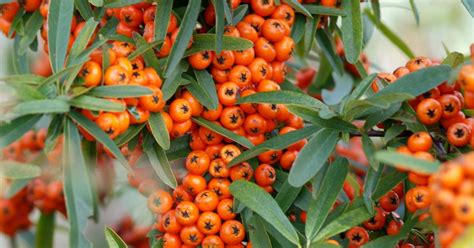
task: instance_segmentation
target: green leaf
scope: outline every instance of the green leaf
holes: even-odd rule
[[[10,160],[3,160],[5,161],[0,161],[0,177],[10,179],[20,179],[33,178],[38,176],[41,174],[41,170],[39,166],[32,164],[26,163],[22,163]]]
[[[53,247],[54,236],[55,226],[55,212],[50,213],[46,213],[42,212],[39,218],[38,222],[36,226],[35,239],[35,243],[36,247]]]
[[[304,6],[296,0],[286,0],[285,3],[292,7],[295,11],[303,14],[308,17],[312,18],[311,13],[307,10],[305,6]]]
[[[240,22],[247,13],[248,9],[248,4],[240,4],[237,8],[233,10],[233,11],[232,25],[236,26],[238,22]]]
[[[373,81],[377,76],[377,73],[373,73],[366,77],[357,85],[348,98],[348,100],[355,100],[360,98],[364,95],[367,90],[371,85]]]
[[[172,47],[165,66],[165,77],[169,77],[176,68],[184,55],[186,48],[187,50],[188,43],[192,36],[199,12],[200,12],[201,0],[196,0],[189,2],[187,8],[183,18],[177,35],[176,40]]]
[[[33,128],[36,123],[41,119],[41,115],[28,115],[17,118],[13,120],[9,123],[7,123],[0,125],[0,149],[7,146],[20,138],[28,131]]]
[[[239,144],[247,148],[251,148],[255,146],[246,138],[246,137],[238,135],[227,129],[212,122],[199,117],[197,118],[193,118],[193,121],[197,124],[217,133],[218,133],[223,136],[234,141]]]
[[[340,57],[336,54],[336,49],[335,45],[334,40],[328,30],[320,29],[318,29],[316,33],[316,39],[318,44],[322,51],[322,52],[332,68],[335,71],[339,74],[342,75],[344,70],[342,61]],[[328,75],[328,77],[331,73],[329,70]],[[320,68],[322,65],[321,63]]]
[[[37,114],[60,113],[64,113],[69,111],[70,105],[66,101],[58,99],[45,99],[43,100],[34,100],[30,101],[22,102],[14,106],[10,111],[13,114],[17,116],[22,116],[32,114]]]
[[[376,189],[372,195],[372,199],[375,200],[381,199],[380,198],[391,190],[401,182],[407,178],[407,174],[402,172],[396,171],[395,171],[381,178],[379,183],[376,188]]]
[[[104,131],[99,128],[96,124],[79,113],[72,110],[68,115],[79,125],[83,128],[90,134],[100,143],[104,145],[104,147],[108,149],[115,157],[127,170],[129,169],[127,159],[123,155],[120,150],[114,142],[109,137]]]
[[[471,16],[472,17],[474,17],[474,3],[472,1],[468,0],[462,0],[462,2],[464,6]]]
[[[322,89],[321,94],[322,98],[324,102],[325,103],[329,105],[336,105],[340,103],[351,91],[352,90],[354,81],[352,76],[348,73],[345,72],[341,75],[340,75],[336,73],[332,73],[332,78],[334,82],[335,85],[333,89],[329,90],[325,89]]]
[[[27,178],[25,179],[21,179],[11,180],[11,183],[4,194],[4,196],[6,199],[10,199],[14,196],[19,192],[25,188],[33,179],[34,178]]]
[[[117,233],[111,228],[107,226],[105,228],[105,235],[108,245],[109,248],[125,248],[129,247],[127,245]]]
[[[414,0],[409,0],[410,4],[410,6],[414,15],[416,21],[416,25],[419,26],[420,19],[418,10]]]
[[[159,63],[159,61],[155,54],[153,50],[148,50],[144,52],[142,56],[144,60],[146,65],[155,69],[159,75],[162,75],[162,68]],[[139,35],[133,35],[136,46],[144,46],[149,43],[141,36]],[[160,10],[156,11],[159,12],[159,11]]]
[[[68,62],[71,62],[71,60],[76,58],[87,46],[97,27],[99,23],[97,22],[92,18],[85,22],[85,25],[82,27],[81,31],[78,36],[75,40],[71,49],[70,50],[68,58]]]
[[[19,98],[24,101],[38,100],[47,98],[46,97],[46,96],[42,94],[39,90],[34,87],[30,85],[26,84],[8,83],[8,86],[14,89],[17,93],[18,98]]]
[[[41,27],[43,23],[43,21],[42,23],[43,18],[39,11],[35,11],[28,19],[25,24],[25,31],[26,31],[24,36],[22,36],[19,42],[18,53],[20,55],[24,55],[27,51],[30,45],[35,39],[37,36],[37,34]]]
[[[163,40],[156,40],[154,41],[141,44],[138,44],[135,51],[132,52],[128,57],[129,60],[132,60],[140,56],[146,52],[148,51],[152,51],[152,49],[159,45],[163,43]],[[134,33],[134,41],[138,39],[135,36],[141,36],[137,33]]]
[[[346,15],[346,11],[342,10],[342,9],[327,7],[320,5],[304,4],[306,5],[302,5],[308,10],[308,12],[314,15],[319,15],[338,16],[344,16]]]
[[[179,86],[184,85],[186,84],[182,81],[184,81],[181,77],[183,72],[188,70],[189,65],[185,60],[181,60],[181,61],[178,65],[178,66],[169,77],[167,77],[163,84],[162,89],[163,95],[163,99],[167,100],[171,98],[174,94]]]
[[[288,110],[292,113],[317,126],[337,130],[343,132],[355,132],[359,131],[357,127],[350,123],[343,120],[338,117],[334,117],[329,119],[324,119],[320,117],[318,111],[306,108],[294,106],[288,106]]]
[[[250,240],[252,243],[252,247],[259,248],[265,248],[272,247],[271,244],[270,239],[266,230],[263,220],[257,215],[252,215],[248,224],[248,233],[249,231]]]
[[[89,171],[85,163],[84,156],[83,156],[79,132],[72,120],[68,119],[65,126],[64,153],[64,193],[70,227],[69,236],[69,247],[92,247],[92,243],[85,237],[84,232],[88,218],[94,214],[93,205],[93,197],[90,179]]]
[[[238,99],[236,104],[249,103],[258,103],[281,104],[291,105],[309,108],[324,109],[328,107],[325,104],[318,100],[304,93],[292,91],[283,90],[279,91],[260,92],[244,97]]]
[[[131,125],[126,131],[115,138],[115,140],[114,140],[117,146],[120,147],[126,144],[140,133],[140,132],[146,124],[142,123],[144,124],[138,125]]]
[[[186,57],[193,54],[206,50],[215,51],[216,43],[216,34],[205,33],[207,34],[197,34],[193,36],[193,43],[192,47],[187,50],[184,55]],[[244,50],[253,47],[253,43],[246,39],[238,37],[226,36],[224,35],[222,39],[222,50]]]
[[[89,0],[89,3],[97,7],[102,7],[104,3],[104,0]]]
[[[315,134],[299,153],[290,171],[288,180],[292,186],[297,187],[304,185],[307,182],[320,170],[333,151],[338,141],[339,132],[331,129],[327,129],[323,128]]]
[[[85,95],[81,95],[81,96],[71,99],[69,102],[70,105],[78,108],[91,110],[98,111],[121,112],[125,111],[125,106],[119,103],[110,101],[111,100]]]
[[[347,14],[347,15],[342,17],[342,24],[341,28],[342,32],[342,38],[344,46],[346,60],[350,63],[353,64],[357,62],[362,49],[362,38],[363,34],[362,29],[362,24],[360,6],[360,0],[349,0],[342,2],[342,7]]]
[[[368,212],[364,206],[362,206],[349,210],[345,212],[331,222],[321,230],[313,240],[313,242],[316,242],[324,240],[337,234],[345,231],[363,222],[372,217],[372,215]]]
[[[215,84],[212,77],[207,70],[193,70],[196,77],[196,81],[191,77],[186,79],[192,79],[190,84],[186,85],[186,87],[194,97],[198,99],[200,103],[208,109],[213,109],[213,110],[217,109],[218,105],[218,99]]]
[[[167,30],[168,25],[172,9],[173,1],[171,0],[158,0],[157,3],[157,8],[155,13],[154,26],[155,29],[154,32],[155,35],[154,40],[164,40],[166,36]]]
[[[377,160],[375,159],[374,154],[376,150],[375,151],[375,146],[373,141],[371,139],[367,133],[363,133],[362,136],[362,143],[364,152],[367,157],[370,166],[376,171],[378,171],[379,164]]]
[[[462,53],[456,52],[450,52],[447,57],[443,60],[441,64],[448,65],[454,68],[463,63],[464,61],[464,56]]]
[[[90,5],[88,2],[88,0],[74,0],[74,3],[76,8],[79,12],[81,16],[82,16],[84,20],[88,20],[92,18],[94,15],[94,14]]]
[[[290,35],[293,40],[294,40],[295,44],[299,43],[301,40],[304,34],[304,30],[305,22],[306,19],[304,15],[296,13],[295,18],[294,24],[291,30],[291,34]]]
[[[415,157],[398,153],[394,151],[380,151],[375,154],[375,158],[379,161],[398,168],[409,169],[409,170],[421,173],[433,173],[437,172],[440,167],[439,161],[432,161],[422,160]]]
[[[215,34],[216,32],[215,39],[215,45],[216,43],[215,50],[218,55],[222,50],[222,41],[224,32],[225,20],[225,16],[224,7],[227,3],[223,0],[212,0],[215,10]]]
[[[388,107],[389,108],[383,109],[377,110],[377,111],[370,114],[366,117],[365,116],[366,121],[364,125],[364,129],[367,130],[384,121],[390,118],[400,109],[401,105],[400,103],[395,103]]]
[[[20,83],[36,85],[40,84],[45,78],[41,76],[33,74],[20,74],[18,75],[11,75],[3,77],[0,78],[0,80],[6,82],[4,83],[9,83],[20,84]]]
[[[306,17],[305,30],[305,32],[303,38],[303,57],[307,57],[313,45],[313,43],[320,19],[319,15],[313,18],[311,17]]]
[[[228,165],[230,167],[245,161],[257,156],[261,153],[270,150],[279,150],[283,149],[300,140],[308,137],[313,134],[319,130],[319,128],[314,126],[308,126],[282,135],[278,135],[273,137],[258,145],[253,147],[250,149],[243,152],[237,157],[231,161]]]
[[[312,242],[323,225],[341,190],[348,172],[348,161],[343,158],[337,158],[329,167],[323,178],[322,184],[317,193],[316,197],[311,200],[308,210],[307,216],[308,216],[305,228],[305,232],[308,242]]]
[[[414,58],[415,56],[411,50],[406,43],[402,40],[391,30],[383,23],[370,12],[371,11],[367,9],[363,12],[369,17],[369,19],[380,32],[382,33],[409,58]]]
[[[363,198],[364,204],[366,208],[369,213],[374,214],[374,203],[372,199],[372,195],[378,184],[383,170],[381,169],[376,170],[373,166],[369,167],[365,177],[363,188]]]
[[[165,150],[168,150],[170,147],[170,139],[168,131],[163,117],[161,113],[151,113],[149,119],[148,123],[152,134],[155,139],[160,146]]]
[[[70,37],[71,25],[72,17],[74,9],[74,1],[52,0],[49,2],[48,23],[48,46],[50,59],[53,71],[58,72],[63,67],[68,47]]]
[[[106,0],[105,3],[104,7],[109,8],[118,8],[127,6],[143,2],[143,0]]]
[[[191,151],[189,147],[189,135],[184,135],[171,141],[171,144],[170,149],[167,150],[166,153],[167,156],[169,161],[173,161],[182,158],[186,157]]]
[[[88,94],[98,97],[109,98],[119,98],[138,97],[147,95],[151,95],[153,92],[148,87],[136,85],[115,85],[113,86],[102,86],[94,87]]]
[[[396,83],[391,84],[385,87],[375,94],[375,96],[380,96],[384,95],[388,93],[396,93],[394,92],[409,94],[413,96],[417,96],[422,94],[441,84],[449,78],[449,74],[451,70],[451,67],[444,65],[439,65],[426,68],[410,73],[398,79],[397,79]]]
[[[295,229],[287,217],[282,211],[271,195],[255,184],[251,182],[240,180],[232,182],[229,188],[233,196],[244,204],[249,208],[260,216],[277,230],[288,240],[294,244],[299,245],[299,238]]]
[[[177,181],[174,175],[169,162],[166,155],[165,151],[160,147],[156,145],[154,145],[148,149],[144,149],[147,155],[151,164],[157,175],[165,184],[172,188],[177,188]]]
[[[286,173],[283,174],[285,174],[285,178],[283,180],[283,185],[278,189],[278,193],[275,197],[275,200],[278,204],[282,210],[284,212],[289,211],[288,210],[294,202],[295,200],[298,196],[302,189],[302,187],[294,187],[289,184]],[[281,171],[277,171],[277,179],[278,181],[281,177],[283,173],[278,173]]]

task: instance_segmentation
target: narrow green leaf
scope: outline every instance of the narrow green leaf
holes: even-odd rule
[[[10,179],[21,179],[32,178],[36,177],[40,175],[41,171],[40,167],[36,165],[27,163],[22,163],[10,160],[3,160],[5,161],[0,161],[0,177]]]
[[[118,8],[127,6],[143,2],[143,0],[106,0],[104,7],[109,8]]]
[[[70,107],[67,102],[59,99],[46,99],[42,100],[34,100],[20,103],[15,106],[9,111],[17,116],[22,116],[32,114],[38,114],[59,113],[63,113],[68,112]]]
[[[17,35],[14,39],[12,55],[13,63],[13,69],[15,74],[25,74],[29,73],[29,60],[26,52],[23,55],[19,54],[19,49],[21,37]]]
[[[232,25],[236,26],[238,22],[240,22],[247,13],[248,9],[248,4],[241,4],[235,9],[233,11]]]
[[[312,199],[309,206],[307,216],[308,216],[305,228],[305,234],[308,242],[313,241],[319,231],[323,225],[338,195],[342,188],[348,172],[348,161],[343,158],[337,158],[329,167],[323,178],[321,186],[315,198]]]
[[[97,22],[92,18],[88,20],[87,20],[81,30],[81,31],[78,36],[75,40],[72,47],[71,47],[68,58],[68,62],[71,62],[71,60],[77,57],[87,46],[99,23]]]
[[[178,88],[179,86],[184,85],[186,84],[182,78],[182,73],[188,69],[189,65],[185,60],[181,60],[181,61],[178,65],[178,66],[169,77],[167,77],[163,84],[162,89],[163,95],[163,99],[167,100],[171,98],[174,94]]]
[[[218,55],[222,50],[222,42],[224,31],[225,22],[225,18],[224,5],[228,5],[227,4],[224,0],[212,0],[215,10],[215,34],[216,32],[215,39],[215,45],[216,43],[215,50]]]
[[[304,6],[296,0],[286,0],[285,3],[292,7],[295,11],[303,14],[308,17],[312,18],[311,13],[307,10],[305,6]]]
[[[10,199],[14,196],[19,192],[25,188],[33,179],[34,178],[24,178],[26,179],[21,179],[11,180],[11,183],[4,194],[4,196],[6,199]]]
[[[64,153],[63,159],[64,161],[64,192],[68,216],[68,220],[70,225],[69,238],[69,247],[92,247],[92,243],[85,238],[84,231],[89,217],[93,215],[93,202],[91,185],[89,172],[84,159],[78,130],[72,120],[68,119],[65,126]]]
[[[246,138],[246,137],[238,135],[227,129],[212,122],[199,117],[197,118],[193,118],[193,121],[197,124],[217,133],[218,133],[223,136],[234,141],[239,144],[247,148],[251,148],[255,146]]]
[[[170,147],[170,139],[168,131],[163,117],[161,113],[152,113],[150,115],[148,123],[152,134],[155,139],[160,146],[165,150],[168,150]]]
[[[288,110],[292,113],[317,126],[337,130],[343,132],[357,132],[358,128],[352,124],[339,118],[340,117],[335,117],[328,119],[324,119],[319,116],[319,112],[311,109],[294,106],[288,106]]]
[[[289,211],[288,210],[298,196],[302,189],[302,187],[294,187],[289,184],[288,180],[285,179],[283,184],[279,190],[277,195],[275,196],[275,200],[278,204],[282,210],[284,212]],[[280,179],[280,174],[278,170],[277,172],[277,181],[279,177]]]
[[[362,206],[345,212],[331,222],[321,230],[313,240],[315,242],[321,241],[340,233],[344,232],[352,227],[357,225],[370,218],[372,215],[368,212],[364,206]]]
[[[189,135],[184,135],[171,141],[171,146],[169,147],[171,148],[166,151],[167,158],[168,156],[169,161],[173,161],[181,158],[185,158],[191,151],[189,147]]]
[[[88,20],[92,18],[93,16],[94,15],[91,7],[87,0],[74,0],[74,3],[76,8],[79,12],[81,16],[82,16],[84,20]]]
[[[340,103],[347,95],[349,95],[353,87],[354,81],[353,77],[348,73],[344,71],[342,75],[333,72],[332,74],[332,78],[334,82],[335,85],[333,89],[329,90],[323,88],[321,92],[321,95],[324,102],[325,103],[329,105],[336,105]]]
[[[380,169],[376,170],[372,165],[371,167],[369,167],[365,177],[363,189],[363,198],[364,204],[366,208],[369,213],[374,214],[374,203],[372,199],[372,195],[378,184],[381,176],[382,174],[382,169]]]
[[[34,41],[37,36],[37,34],[41,27],[43,23],[43,21],[42,23],[43,18],[39,11],[35,11],[28,19],[25,24],[25,35],[21,37],[19,44],[18,53],[20,55],[24,55],[27,51],[31,43]]]
[[[334,71],[341,75],[343,74],[343,70],[344,70],[342,61],[340,57],[336,54],[336,50],[334,40],[328,32],[327,30],[322,29],[318,29],[316,33],[316,39],[319,46],[321,48],[322,52]],[[329,70],[328,75],[328,77],[331,73]],[[321,63],[320,68],[322,65]]]
[[[320,5],[304,4],[306,5],[302,5],[308,10],[308,12],[314,15],[319,15],[338,16],[344,16],[346,15],[346,11],[342,10],[342,9],[327,7]]]
[[[231,161],[228,165],[230,167],[250,159],[257,156],[261,153],[265,151],[272,150],[281,150],[300,140],[308,137],[313,134],[319,130],[319,128],[314,126],[309,126],[281,135],[277,135],[272,138],[267,140],[261,144],[255,146],[250,149],[243,152],[237,157]]]
[[[373,73],[366,77],[360,82],[359,83],[352,92],[350,96],[349,95],[348,100],[355,100],[360,98],[364,95],[367,90],[371,85],[373,81],[377,76],[377,74],[375,73]]]
[[[8,123],[0,125],[0,149],[7,146],[20,138],[28,131],[33,128],[36,123],[41,119],[41,115],[27,115],[15,119]]]
[[[159,61],[153,50],[148,50],[144,52],[142,56],[144,60],[146,65],[155,69],[159,75],[162,75],[162,68],[159,63]],[[149,43],[140,35],[133,35],[136,46],[144,46]],[[167,1],[169,0],[164,0]]]
[[[291,34],[290,35],[293,40],[294,40],[295,44],[299,43],[301,40],[304,34],[305,19],[306,19],[304,15],[296,13],[295,18],[294,24],[291,30]]]
[[[207,34],[197,34],[193,36],[193,43],[192,47],[187,50],[184,54],[185,57],[205,50],[215,51],[216,47],[216,34],[205,33]],[[244,50],[253,47],[253,43],[246,39],[238,37],[226,36],[224,35],[222,39],[222,50]]]
[[[36,226],[35,237],[35,243],[36,247],[53,247],[54,236],[55,226],[55,212],[50,213],[46,213],[42,212],[39,218],[38,222]]]
[[[177,181],[174,175],[167,157],[165,151],[160,147],[156,145],[152,145],[154,146],[149,149],[145,150],[146,153],[153,168],[160,179],[167,185],[172,188],[177,188]]]
[[[408,57],[410,58],[414,58],[415,56],[414,54],[405,42],[402,40],[391,30],[383,23],[372,13],[367,9],[363,12],[369,17],[369,19],[375,26],[381,32],[396,46]]]
[[[0,78],[0,80],[5,82],[6,83],[11,83],[18,84],[22,83],[26,84],[37,85],[41,83],[45,78],[41,76],[33,74],[21,74],[17,75],[11,75],[3,77]]]
[[[271,244],[270,239],[266,230],[263,220],[257,215],[253,215],[250,219],[250,220],[248,224],[249,228],[248,233],[249,231],[250,240],[252,243],[252,247],[259,248],[265,248],[272,247]]]
[[[104,147],[108,149],[115,157],[127,170],[129,169],[127,159],[123,155],[120,150],[114,142],[109,137],[104,131],[99,128],[96,124],[79,113],[72,110],[68,115],[79,125],[83,128],[90,134],[99,142],[104,145]]]
[[[114,86],[102,86],[94,87],[88,94],[98,97],[109,98],[119,98],[138,97],[147,95],[151,95],[153,92],[148,87],[135,85],[116,85]]]
[[[447,57],[443,60],[441,64],[448,65],[454,68],[463,63],[464,61],[464,56],[462,53],[456,52],[450,52]]]
[[[380,151],[375,154],[375,158],[379,161],[398,168],[409,169],[409,170],[421,173],[432,173],[437,172],[440,166],[439,161],[432,161],[422,160],[415,157],[398,153],[394,151]]]
[[[374,112],[365,117],[366,121],[364,125],[364,130],[368,130],[378,124],[390,118],[397,112],[398,112],[401,106],[401,103],[397,103],[393,104],[387,108],[381,109]]]
[[[417,96],[422,94],[439,85],[445,81],[448,80],[451,67],[447,65],[441,65],[425,68],[408,74],[400,78],[393,84],[388,85],[375,94],[375,96],[379,96],[384,95],[388,93],[392,93],[397,92],[402,93],[409,94],[413,96]]]
[[[395,172],[388,174],[380,179],[380,181],[372,195],[373,200],[377,200],[394,188],[394,187],[407,178],[407,174],[402,172],[396,171]]]
[[[97,7],[102,7],[104,3],[104,0],[89,0],[89,3]]]
[[[155,40],[151,42],[147,42],[146,44],[139,44],[136,48],[136,50],[131,53],[128,57],[129,60],[132,60],[140,56],[145,53],[145,52],[150,51],[157,46],[163,43],[163,40]],[[136,38],[135,36],[140,36],[138,33],[134,33],[134,41]]]
[[[172,47],[165,66],[166,69],[164,73],[165,77],[169,77],[176,68],[184,55],[186,48],[187,50],[188,43],[192,36],[199,12],[200,12],[201,0],[196,0],[189,2],[184,16],[182,20],[176,40]]]
[[[320,18],[319,14],[313,18],[307,17],[306,18],[305,31],[303,39],[303,57],[307,57],[313,45],[313,43],[320,19]]]
[[[140,125],[132,125],[123,133],[115,138],[115,140],[114,140],[117,146],[120,147],[126,144],[140,133],[140,131],[144,128],[146,124],[142,124]]]
[[[186,74],[183,75],[183,77],[191,82],[190,84],[186,85],[186,89],[188,89],[191,94],[205,107],[209,109],[217,109],[218,105],[218,100],[215,85],[213,80],[210,74],[205,70],[194,70],[197,80]]]
[[[414,15],[416,21],[416,25],[419,26],[420,20],[420,18],[417,6],[416,5],[414,0],[409,0],[412,11]]]
[[[24,101],[38,100],[47,98],[46,97],[46,96],[39,91],[39,90],[34,87],[30,85],[26,84],[8,83],[7,85],[15,90],[17,93],[18,98],[19,98]]]
[[[362,29],[362,24],[360,6],[360,1],[358,0],[342,1],[342,8],[346,11],[347,15],[342,17],[342,24],[341,28],[342,32],[342,38],[344,45],[345,55],[346,59],[349,63],[354,64],[359,60],[359,56],[361,52],[362,48],[362,38],[363,34]]]
[[[121,112],[125,111],[125,106],[119,103],[113,102],[107,99],[89,96],[87,95],[81,95],[81,96],[71,99],[69,102],[70,105],[78,108],[91,110],[98,111]]]
[[[294,244],[299,245],[299,238],[295,229],[286,216],[279,207],[271,195],[255,184],[251,182],[240,180],[232,182],[229,188],[233,196],[244,204],[249,208],[260,216],[277,230],[288,240]]]
[[[374,155],[376,150],[375,149],[375,145],[367,133],[363,133],[362,136],[362,144],[365,155],[366,155],[369,162],[369,165],[376,171],[378,171],[379,165],[378,161],[375,159]]]
[[[331,129],[322,129],[317,132],[303,148],[299,153],[290,171],[288,180],[291,185],[295,187],[301,186],[308,182],[322,167],[333,151],[338,141],[339,132]]]
[[[328,107],[324,103],[304,93],[297,92],[293,91],[289,91],[281,90],[282,91],[277,91],[261,92],[244,97],[238,99],[237,102],[238,104],[247,103],[259,103],[280,104],[284,104],[310,108],[322,109],[326,109]]]
[[[71,25],[72,17],[74,9],[74,1],[51,0],[49,3],[48,22],[48,47],[52,68],[54,72],[58,72],[63,67],[66,56],[68,46],[70,37],[69,34],[71,30]]]
[[[127,245],[117,233],[111,228],[107,226],[105,228],[105,235],[108,245],[109,248],[125,248],[129,247]]]
[[[155,13],[154,28],[155,28],[154,33],[155,35],[154,40],[164,40],[167,32],[167,29],[172,9],[173,1],[174,0],[158,0],[157,3],[157,9]]]

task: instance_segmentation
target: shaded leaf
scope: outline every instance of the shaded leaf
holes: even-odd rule
[[[308,182],[322,167],[333,151],[338,141],[339,132],[331,129],[326,129],[324,128],[317,132],[301,150],[298,155],[290,171],[288,180],[291,185],[295,187],[301,186]]]
[[[237,180],[232,183],[229,188],[233,196],[244,204],[249,208],[260,216],[277,230],[288,240],[294,244],[299,244],[299,238],[295,229],[286,216],[279,207],[271,195],[255,184],[251,182],[241,180]]]
[[[217,109],[218,105],[218,99],[214,82],[212,77],[207,70],[193,70],[197,80],[192,79],[190,84],[186,85],[186,87],[194,97],[198,99],[200,103],[208,109],[213,109],[213,110]]]
[[[58,99],[45,99],[43,100],[34,100],[30,101],[22,102],[14,106],[10,111],[13,114],[17,116],[21,116],[33,114],[37,114],[60,113],[64,113],[69,111],[70,105],[66,101]]]
[[[337,72],[338,74],[342,75],[344,70],[342,61],[340,57],[336,54],[336,49],[335,45],[334,40],[331,35],[327,30],[322,29],[318,29],[316,33],[316,39],[318,44],[322,51],[322,52],[325,56],[327,63],[328,61],[333,70]],[[323,66],[322,61],[319,67]],[[328,75],[328,77],[331,73],[329,70]]]
[[[41,119],[41,115],[26,115],[13,120],[9,123],[5,123],[0,126],[0,148],[6,147],[10,144],[19,139],[28,131],[32,129],[37,122]]]
[[[10,160],[3,160],[5,161],[0,161],[0,177],[10,179],[21,179],[32,178],[36,177],[40,175],[41,171],[40,167],[36,165],[27,163],[22,163]]]
[[[252,247],[261,248],[266,248],[271,247],[271,243],[264,224],[263,220],[257,215],[252,215],[248,224],[249,230],[250,241],[252,242]]]
[[[205,50],[215,51],[216,43],[215,45],[216,39],[215,34],[205,33],[207,34],[197,34],[193,36],[193,43],[192,47],[187,50],[184,55],[185,57]],[[253,43],[246,39],[238,37],[226,36],[224,35],[222,39],[222,50],[244,50],[253,47]]]
[[[414,15],[416,21],[416,25],[419,26],[420,19],[418,10],[414,0],[409,0],[410,4],[410,6]]]
[[[120,147],[126,144],[140,133],[140,132],[145,126],[145,124],[140,124],[142,125],[131,125],[126,131],[115,138],[115,140],[114,140],[118,147]]]
[[[138,97],[148,95],[150,95],[154,92],[147,87],[136,85],[114,85],[112,86],[102,86],[94,87],[88,94],[93,96],[107,98],[119,98]]]
[[[462,0],[462,2],[464,6],[471,16],[472,17],[474,17],[474,2],[469,0]]]
[[[125,111],[125,106],[119,103],[110,101],[110,100],[102,98],[94,97],[86,95],[81,95],[81,96],[71,99],[69,102],[70,105],[78,108],[91,110],[96,111],[122,112]]]
[[[342,7],[345,11],[347,15],[342,17],[342,24],[341,28],[342,32],[342,39],[344,46],[345,55],[346,59],[349,63],[354,64],[359,60],[359,56],[361,52],[362,48],[362,38],[363,34],[362,29],[362,24],[360,6],[360,0],[348,0],[342,2]]]
[[[441,64],[448,65],[454,68],[463,63],[464,61],[464,56],[462,53],[456,52],[450,52],[447,57],[443,60]]]
[[[154,23],[154,29],[155,27],[154,33],[155,35],[154,40],[164,40],[166,36],[167,30],[168,29],[163,27],[168,27],[168,25],[172,9],[173,1],[171,0],[158,0],[156,5],[156,9]]]
[[[343,10],[338,8],[325,7],[325,6],[320,5],[304,4],[306,5],[302,5],[308,10],[308,12],[314,15],[320,15],[339,16],[344,16],[346,15],[346,11]]]
[[[111,228],[107,226],[105,228],[105,235],[109,248],[125,248],[129,247],[127,245],[117,233]]]
[[[68,62],[71,62],[71,60],[77,57],[87,46],[97,27],[98,23],[92,18],[88,20],[87,20],[81,30],[78,36],[79,37],[76,37],[72,47],[71,47],[68,58]]]
[[[348,161],[343,158],[337,158],[329,167],[323,178],[322,184],[317,193],[316,197],[311,200],[308,210],[307,216],[307,221],[305,227],[305,233],[308,241],[312,241],[323,225],[337,197],[343,186],[348,170]]]
[[[292,91],[280,90],[282,91],[277,91],[261,92],[246,96],[238,99],[236,104],[249,103],[260,103],[279,104],[283,104],[299,106],[308,108],[312,108],[323,109],[328,107],[325,104],[318,100],[304,93]]]
[[[74,1],[52,0],[49,2],[48,21],[48,46],[50,61],[54,72],[58,72],[63,67],[68,47],[70,36],[65,34],[69,34],[71,30],[71,25],[72,17],[74,9]]]
[[[248,4],[240,4],[237,8],[233,10],[233,11],[232,25],[236,26],[238,22],[240,22],[247,13],[248,9]]]
[[[305,6],[304,6],[296,0],[286,0],[285,3],[292,7],[295,11],[303,14],[308,17],[312,18],[311,13],[307,10]]]
[[[172,188],[177,188],[177,181],[174,175],[169,162],[167,158],[166,154],[162,148],[156,145],[154,145],[148,149],[144,149],[154,170],[159,178],[167,185]]]
[[[379,161],[386,164],[399,168],[406,169],[417,172],[422,173],[432,173],[437,172],[440,166],[439,161],[432,161],[422,160],[415,157],[398,153],[394,151],[380,151],[375,154],[375,158]]]
[[[200,12],[201,0],[194,0],[190,1],[188,5],[180,26],[179,31],[177,35],[176,40],[172,47],[165,66],[165,77],[169,77],[176,68],[184,55],[186,48],[187,50],[188,43],[192,36],[199,12]]]
[[[372,195],[372,199],[375,200],[379,200],[380,198],[391,190],[401,182],[407,178],[407,174],[403,172],[396,171],[386,175],[381,178],[373,194]]]
[[[247,148],[251,148],[255,146],[246,138],[246,137],[238,135],[227,129],[210,121],[204,119],[199,117],[200,118],[193,118],[193,121],[197,124],[215,132],[218,133],[223,136],[234,141],[239,144]]]
[[[166,150],[170,148],[170,139],[168,131],[166,127],[166,124],[164,119],[161,113],[151,113],[149,119],[148,123],[152,134],[155,139],[160,146],[165,150]]]

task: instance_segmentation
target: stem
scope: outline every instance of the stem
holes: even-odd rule
[[[54,212],[52,213],[41,213],[36,229],[36,233],[35,238],[36,247],[40,247],[49,248],[53,247],[53,240],[55,228],[55,214]]]
[[[367,133],[368,136],[371,137],[383,137],[385,136],[385,132],[384,131],[370,130]],[[408,131],[404,131],[397,136],[398,137],[408,137],[413,133],[409,131]],[[357,132],[349,134],[352,137],[357,137],[362,136],[362,133],[358,132]]]

